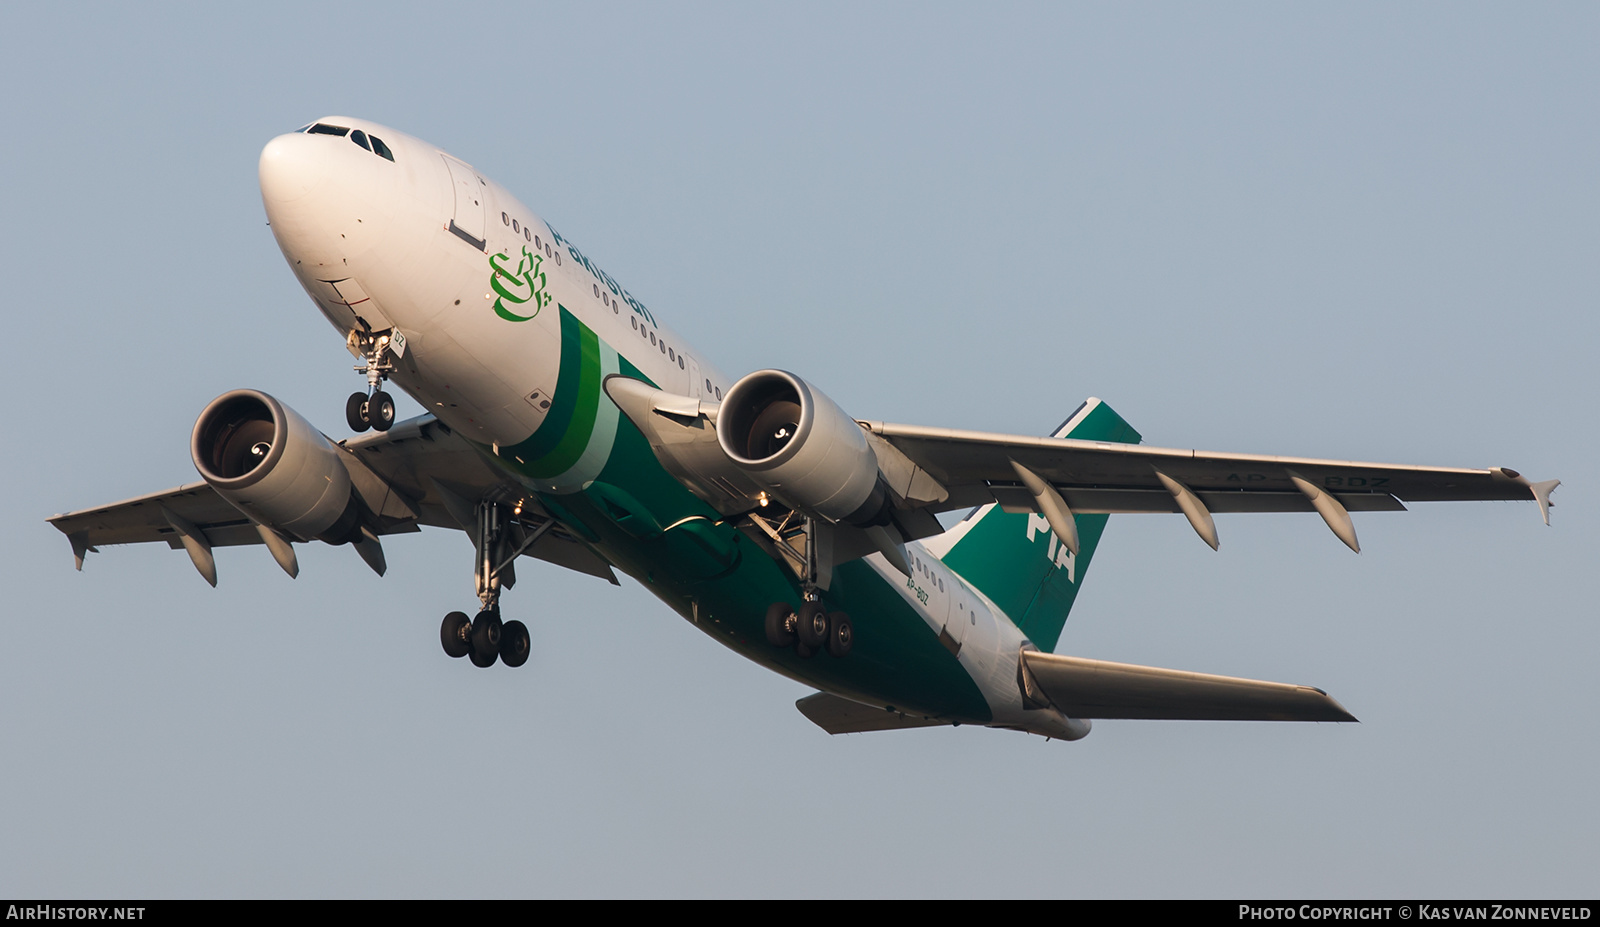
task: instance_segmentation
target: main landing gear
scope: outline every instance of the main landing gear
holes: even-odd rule
[[[785,601],[770,604],[765,617],[765,631],[768,642],[777,647],[793,647],[801,658],[810,658],[824,648],[834,657],[844,658],[853,647],[853,626],[848,615],[841,611],[829,612],[822,603],[816,582],[817,568],[813,523],[808,519],[801,606],[798,612]]]
[[[801,658],[809,658],[824,648],[834,657],[844,658],[851,650],[853,643],[853,625],[848,615],[842,611],[828,612],[820,601],[808,600],[803,602],[798,613],[786,602],[777,602],[768,607],[765,622],[766,637],[771,645],[779,647],[793,647]]]
[[[367,332],[352,331],[349,337],[351,349],[360,351],[365,363],[354,368],[358,372],[365,373],[368,381],[367,391],[350,394],[346,405],[347,425],[358,434],[370,428],[381,432],[389,430],[395,419],[395,405],[392,397],[379,387],[395,369],[391,349],[391,335],[387,333],[375,335]]]
[[[469,657],[476,667],[489,667],[499,660],[512,668],[526,663],[531,653],[531,639],[527,627],[520,621],[501,622],[498,600],[502,587],[515,584],[514,561],[552,527],[555,522],[549,521],[530,531],[519,523],[510,507],[500,503],[482,501],[475,506],[475,583],[481,607],[476,616],[469,619],[465,612],[453,611],[444,617],[440,632],[441,644],[446,654],[452,658]]]
[[[497,609],[486,609],[470,620],[464,612],[455,611],[446,615],[441,626],[441,642],[447,655],[456,658],[467,656],[476,667],[487,667],[493,665],[497,659],[512,667],[518,667],[526,663],[531,653],[531,638],[525,625],[519,621],[502,622]]]

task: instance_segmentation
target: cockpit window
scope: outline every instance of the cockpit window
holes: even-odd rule
[[[301,127],[294,132],[296,133],[305,133],[315,124],[308,124]]]
[[[370,146],[368,143],[368,138],[365,133],[358,129],[352,132],[350,136],[351,141],[363,148],[370,150]]]
[[[373,151],[380,156],[392,162],[395,160],[391,151],[382,140],[375,136],[368,136]]]
[[[326,124],[318,123],[313,125],[307,130],[307,134],[320,134],[338,136],[342,137],[348,134],[350,130],[346,127],[334,126]]]

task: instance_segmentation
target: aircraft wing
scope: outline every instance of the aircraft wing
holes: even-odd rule
[[[1285,721],[1357,721],[1338,702],[1317,688],[1065,656],[1024,650],[1019,662],[1019,682],[1025,699],[1037,707],[1051,706],[1070,718],[1101,719]]]
[[[1186,514],[1204,539],[1216,546],[1208,515],[1219,512],[1318,512],[1350,546],[1355,547],[1353,530],[1348,530],[1348,511],[1404,511],[1406,501],[1536,500],[1548,525],[1549,496],[1559,480],[1535,483],[1509,468],[1463,469],[1150,447],[1134,443],[1010,435],[865,421],[890,481],[906,483],[901,497],[934,500],[927,505],[933,512],[996,502],[1011,512],[1048,510],[1052,492],[1071,513],[1173,512]],[[887,456],[880,450],[885,443],[893,449]]]
[[[531,531],[550,519],[513,484],[501,478],[470,445],[428,414],[396,425],[387,432],[376,432],[338,443],[347,453],[343,460],[355,491],[366,507],[368,528],[376,536],[419,531],[422,525],[467,530],[472,528],[471,500],[522,501],[521,519]],[[47,520],[68,537],[79,570],[86,554],[106,545],[162,541],[174,549],[189,549],[203,575],[215,582],[215,563],[209,563],[211,547],[272,543],[257,525],[202,481],[104,506],[56,515]],[[540,536],[525,554],[618,583],[609,563],[558,526]]]

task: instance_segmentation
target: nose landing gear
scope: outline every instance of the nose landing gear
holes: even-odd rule
[[[360,434],[369,428],[382,432],[390,428],[395,418],[395,406],[392,397],[380,388],[381,383],[389,377],[395,369],[394,358],[404,351],[405,338],[396,330],[379,334],[352,330],[348,339],[349,348],[364,357],[364,363],[353,368],[358,372],[365,373],[368,381],[367,393],[358,392],[351,394],[346,403],[347,423],[352,430]]]
[[[359,433],[371,428],[381,432],[389,430],[395,418],[395,406],[392,397],[382,390],[377,390],[370,395],[360,392],[351,394],[346,404],[347,423],[352,430]]]

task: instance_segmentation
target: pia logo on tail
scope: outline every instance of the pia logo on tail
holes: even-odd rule
[[[490,286],[498,296],[493,305],[496,314],[507,321],[520,322],[532,320],[553,299],[546,289],[548,280],[542,269],[543,255],[524,246],[515,271],[505,265],[511,258],[503,251],[488,258],[491,269]],[[524,315],[512,311],[510,306],[520,307],[532,303],[532,312]]]
[[[1026,534],[1030,543],[1034,541],[1037,533],[1042,531],[1048,536],[1047,556],[1056,568],[1065,568],[1070,583],[1076,584],[1076,556],[1064,545],[1059,544],[1059,540],[1050,528],[1047,520],[1042,514],[1030,513],[1027,520]]]

